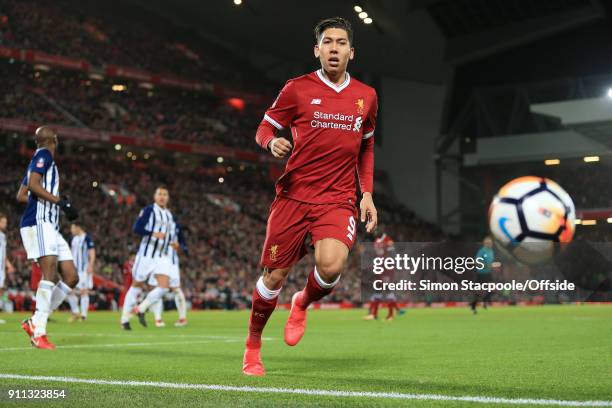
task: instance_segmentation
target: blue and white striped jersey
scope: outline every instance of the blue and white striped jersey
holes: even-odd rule
[[[73,254],[74,263],[78,273],[86,273],[89,265],[89,259],[88,254],[89,250],[95,248],[94,242],[93,241],[88,234],[82,233],[84,234],[77,235],[72,238],[71,245],[72,254]]]
[[[170,210],[161,207],[156,204],[152,204],[142,209],[134,225],[133,231],[142,236],[142,238],[138,252],[139,256],[150,258],[165,257],[170,257],[169,249],[171,241],[176,229],[176,224],[173,216]],[[153,236],[153,232],[161,232],[165,234],[164,239],[158,239]]]
[[[6,269],[6,263],[7,245],[7,241],[6,236],[4,232],[0,231],[0,274],[4,273]]]
[[[39,173],[42,177],[42,187],[47,191],[55,196],[59,196],[59,173],[50,151],[45,148],[39,148],[35,153],[27,169],[26,178],[25,183],[29,183],[30,177],[32,173]],[[21,227],[26,227],[36,225],[43,223],[50,223],[58,229],[60,209],[58,205],[40,199],[30,192],[27,205],[21,220]]]

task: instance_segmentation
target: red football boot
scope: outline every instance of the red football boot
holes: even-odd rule
[[[243,374],[250,376],[265,376],[265,369],[261,360],[260,352],[261,348],[259,347],[249,347],[247,344],[244,355],[243,360]]]
[[[40,336],[31,338],[31,343],[33,347],[41,349],[55,350],[55,345],[48,340],[47,335],[42,335]]]
[[[22,321],[21,326],[22,328],[30,338],[33,336],[35,328],[31,318],[29,318]]]
[[[297,345],[305,333],[306,325],[306,310],[301,308],[297,303],[298,299],[300,299],[303,293],[301,290],[293,295],[292,300],[290,313],[285,328],[285,334],[284,338],[287,345],[292,346]]]

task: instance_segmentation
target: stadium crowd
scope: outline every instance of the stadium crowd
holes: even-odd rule
[[[0,117],[66,125],[120,133],[132,136],[167,139],[199,144],[213,144],[252,150],[259,149],[255,143],[251,143],[252,133],[263,115],[261,109],[248,106],[241,110],[232,107],[225,101],[203,93],[166,88],[144,89],[134,82],[124,81],[119,85],[113,80],[94,80],[79,72],[56,70],[46,71],[33,69],[30,65],[0,60],[0,74],[5,80],[0,83]],[[121,91],[113,91],[113,86],[119,86]]]
[[[80,2],[76,0],[0,0],[0,44],[9,47],[37,50],[50,54],[84,59],[97,66],[112,64],[148,70],[160,74],[171,74],[183,77],[211,82],[223,82],[237,87],[265,85],[267,81],[235,53],[230,52],[194,30],[178,26],[168,19],[144,8],[115,0],[103,2]],[[227,69],[240,65],[242,69]]]

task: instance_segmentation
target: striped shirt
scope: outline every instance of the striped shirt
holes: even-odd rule
[[[28,184],[32,173],[39,173],[42,177],[41,182],[43,189],[55,196],[59,196],[59,172],[50,151],[45,148],[37,149],[27,169],[25,184]],[[25,211],[21,220],[21,227],[27,227],[44,223],[49,223],[59,230],[59,206],[41,199],[30,193]]]
[[[0,230],[0,274],[4,273],[6,269],[6,263],[7,243],[6,236],[3,231],[2,233]]]
[[[173,216],[169,209],[159,207],[157,204],[152,204],[142,209],[134,225],[133,231],[142,236],[138,254],[140,256],[149,258],[170,257],[169,251],[171,240],[175,234],[176,224]],[[158,239],[152,235],[156,232],[161,232],[165,234],[164,238]]]
[[[94,243],[90,236],[84,233],[83,234],[77,235],[72,238],[71,245],[72,254],[73,254],[74,263],[78,273],[86,273],[89,265],[89,250],[95,248]]]

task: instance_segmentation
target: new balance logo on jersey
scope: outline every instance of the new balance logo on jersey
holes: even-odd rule
[[[321,99],[317,98],[313,99],[312,98],[311,105],[320,105],[321,103]]]

